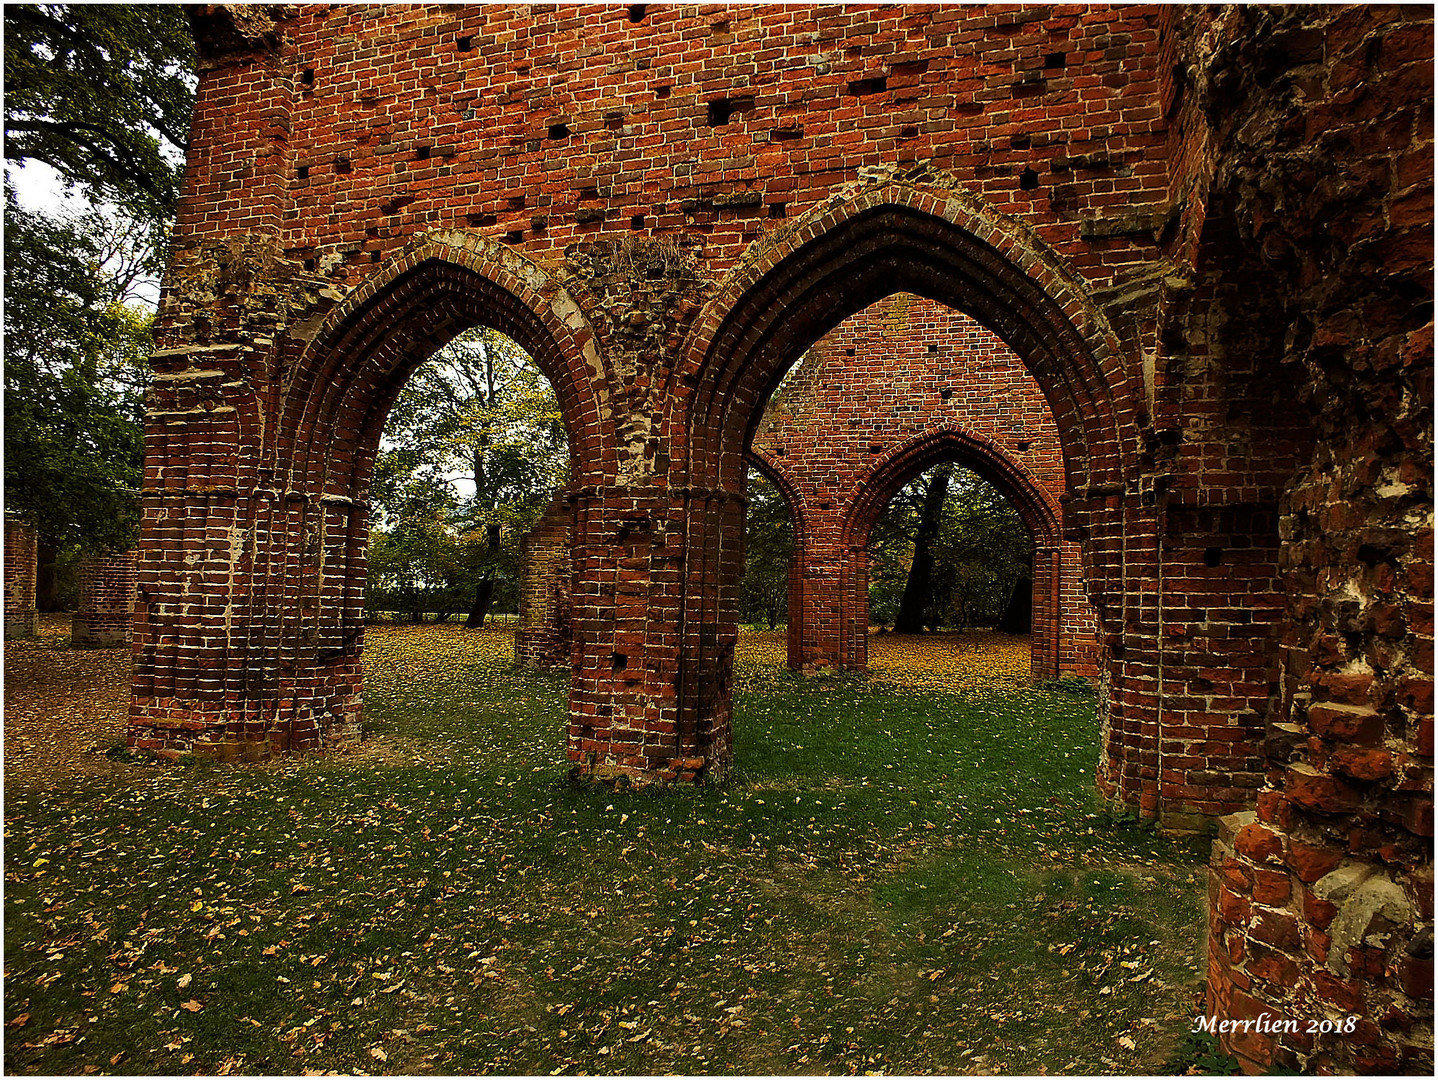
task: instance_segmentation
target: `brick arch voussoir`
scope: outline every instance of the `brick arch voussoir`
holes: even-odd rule
[[[778,489],[785,500],[794,522],[796,552],[802,555],[808,548],[813,529],[809,508],[803,494],[794,484],[781,462],[772,455],[758,448],[750,447],[746,460]]]
[[[1061,537],[1061,513],[1048,491],[1022,466],[991,441],[979,435],[947,426],[923,432],[889,450],[873,463],[856,482],[855,492],[842,513],[841,544],[846,551],[866,548],[871,532],[886,506],[905,484],[936,464],[950,459],[972,470],[990,482],[1010,501],[1020,516],[1036,547],[1057,546]]]
[[[1123,418],[1137,415],[1118,337],[1080,279],[1031,228],[963,190],[933,190],[895,183],[869,188],[813,210],[787,230],[755,242],[705,306],[686,340],[666,422],[688,435],[690,482],[714,485],[741,455],[770,391],[803,347],[768,348],[796,306],[815,305],[824,288],[834,286],[844,259],[853,257],[845,238],[856,235],[882,238],[886,221],[897,228],[886,258],[918,263],[931,252],[949,253],[949,262],[924,271],[951,277],[952,296],[937,288],[905,287],[967,311],[1005,339],[1037,379],[1059,426],[1071,488],[1119,487],[1137,453],[1136,432],[1128,431]],[[835,324],[885,293],[857,295],[827,316]],[[965,289],[969,289],[969,303],[955,303]],[[815,341],[828,325],[807,334]]]
[[[597,421],[605,414],[602,366],[596,337],[573,298],[538,265],[520,253],[490,239],[462,231],[424,233],[406,245],[333,308],[291,366],[284,387],[278,436],[299,432],[303,438],[286,452],[282,444],[274,455],[278,471],[296,487],[347,495],[368,476],[368,462],[363,445],[335,447],[337,431],[358,444],[376,442],[388,408],[411,371],[454,334],[473,325],[485,325],[507,334],[526,350],[554,387],[570,442],[571,474],[578,482],[613,469],[616,455],[612,436]]]

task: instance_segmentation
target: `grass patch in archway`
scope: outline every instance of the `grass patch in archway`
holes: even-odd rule
[[[123,778],[85,777],[66,789],[10,792],[6,807],[6,1057],[10,1072],[460,1073],[1147,1072],[1158,1068],[1191,1022],[1202,926],[1202,848],[1103,815],[1091,802],[1096,735],[1092,699],[1013,687],[911,688],[888,676],[805,679],[740,648],[735,773],[725,787],[667,794],[574,788],[564,782],[564,677],[514,671],[505,635],[429,626],[371,633],[368,745],[360,754],[256,768],[135,768]]]

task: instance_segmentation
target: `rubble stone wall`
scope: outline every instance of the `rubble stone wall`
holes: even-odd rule
[[[1248,1071],[1427,1073],[1433,1069],[1432,663],[1433,458],[1432,189],[1433,28],[1431,8],[1212,8],[1183,13],[1178,61],[1188,103],[1180,108],[1204,168],[1190,191],[1206,208],[1192,235],[1193,295],[1169,323],[1173,344],[1228,371],[1249,390],[1233,398],[1236,411],[1264,384],[1290,386],[1287,438],[1301,453],[1279,503],[1276,571],[1283,602],[1270,616],[1279,629],[1273,699],[1260,745],[1264,781],[1252,809],[1224,818],[1210,873],[1209,1013],[1253,1023],[1222,1038]]]

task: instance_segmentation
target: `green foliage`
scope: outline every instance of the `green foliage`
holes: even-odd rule
[[[1031,573],[1032,542],[1017,511],[995,487],[968,469],[953,469],[948,479],[938,530],[931,546],[934,562],[923,620],[929,628],[994,626],[1002,617],[1017,582]],[[915,553],[925,498],[947,465],[939,465],[910,482],[896,494],[876,523],[870,538],[870,620],[881,626],[894,622]]]
[[[469,609],[480,591],[504,609],[511,609],[517,597],[521,539],[541,516],[554,490],[566,482],[568,465],[567,437],[553,390],[532,361],[510,338],[485,327],[459,335],[412,375],[390,412],[376,464],[371,494],[376,513],[369,564],[368,610],[446,613]]]
[[[1236,1058],[1223,1053],[1216,1036],[1207,1032],[1189,1030],[1181,1039],[1168,1060],[1160,1071],[1167,1075],[1192,1075],[1221,1076],[1236,1075],[1241,1069]]]
[[[7,163],[43,162],[86,196],[87,211],[55,217],[20,209],[7,183],[5,213],[5,477],[7,506],[39,527],[45,567],[54,550],[123,548],[133,543],[137,515],[133,494],[141,477],[144,359],[152,348],[152,315],[136,306],[139,285],[158,276],[164,261],[164,238],[175,204],[194,95],[194,51],[184,10],[174,5],[16,5],[5,6],[5,150]]]
[[[157,225],[168,219],[176,202],[194,99],[194,48],[184,9],[177,5],[145,4],[10,5],[5,6],[5,152],[7,161],[38,160],[51,166],[70,182],[87,188],[93,198],[125,206]]]
[[[97,212],[56,221],[21,209],[7,189],[5,212],[6,303],[4,308],[5,438],[5,481],[7,508],[31,521],[50,545],[77,544],[92,548],[123,548],[132,544],[138,510],[131,490],[139,487],[143,455],[141,426],[146,358],[152,346],[152,316],[124,302],[134,281],[132,261],[111,261],[134,233]]]
[[[740,618],[742,622],[765,624],[771,629],[787,618],[788,573],[795,542],[794,526],[791,512],[781,492],[761,474],[751,469],[748,476],[749,505],[747,509],[745,533],[745,567],[740,596]]]

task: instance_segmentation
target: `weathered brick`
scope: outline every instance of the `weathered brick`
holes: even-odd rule
[[[324,6],[196,9],[202,73],[154,360],[139,556],[132,741],[170,754],[191,747],[236,758],[330,747],[356,735],[361,721],[364,563],[370,474],[387,406],[414,365],[461,329],[481,323],[514,337],[553,382],[572,446],[570,763],[595,780],[686,783],[721,777],[732,759],[732,657],[743,546],[745,456],[772,390],[796,358],[846,318],[899,291],[963,312],[1010,347],[1045,398],[1063,463],[1062,541],[1077,544],[1098,647],[1101,793],[1148,816],[1226,815],[1258,800],[1296,878],[1311,883],[1348,849],[1417,893],[1431,876],[1432,333],[1431,68],[1418,54],[1432,33],[1423,7],[725,8],[729,40],[714,42],[709,9],[657,6],[635,24],[616,6],[350,8],[341,34]],[[1338,1037],[1244,1041],[1245,1069],[1273,1060],[1328,1072],[1417,1060],[1413,1036],[1387,1030],[1362,1053]],[[1396,956],[1342,984],[1324,967],[1322,933],[1303,915],[1300,981],[1334,1009],[1410,1003]],[[1217,885],[1223,941],[1213,1000],[1270,1005],[1289,991],[1246,969],[1250,902]],[[1019,33],[1064,42],[1062,77],[1014,44]],[[484,42],[484,93],[450,38]],[[533,74],[546,56],[563,65],[563,91]],[[1258,932],[1292,936],[1287,921],[1258,918]],[[1399,753],[1401,774],[1359,750]],[[1264,737],[1306,723],[1309,741]]]
[[[34,527],[8,515],[5,520],[4,579],[4,597],[5,639],[34,637],[39,629],[36,601],[37,549],[38,538]]]

